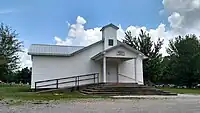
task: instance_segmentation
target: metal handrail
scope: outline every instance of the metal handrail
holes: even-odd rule
[[[61,78],[55,79],[51,79],[47,80],[37,81],[37,83],[46,82],[47,81],[51,81],[60,80],[73,78],[78,77],[83,77],[92,75],[96,74],[100,74],[98,73],[92,73],[90,74],[85,74],[76,76],[68,77]]]
[[[72,83],[74,82],[75,83],[75,87],[79,87],[79,82],[81,81],[85,81],[94,79],[94,83],[96,83],[96,79],[98,84],[99,82],[99,73],[93,73],[91,74],[87,74],[76,76],[61,78],[56,79],[52,79],[40,81],[35,82],[35,91],[37,91],[37,88],[43,87],[52,86],[56,85],[56,89],[60,88],[59,87],[59,84],[63,84]],[[52,82],[49,84],[48,84],[37,86],[38,83],[49,83],[47,82]],[[70,78],[70,81],[63,82],[59,82],[59,80],[67,80],[68,78],[69,80]],[[93,76],[90,78],[84,79],[86,78],[81,79],[81,77],[85,77],[88,76]],[[55,81],[55,83],[51,83],[53,82],[51,81]],[[73,79],[75,80],[71,80],[72,79]]]
[[[118,74],[118,75],[131,79],[136,81],[136,79],[132,78],[122,74]]]

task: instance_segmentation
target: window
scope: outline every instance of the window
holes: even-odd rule
[[[111,46],[113,46],[113,39],[109,39],[108,41],[108,45]]]

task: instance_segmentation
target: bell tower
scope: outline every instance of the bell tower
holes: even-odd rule
[[[113,24],[111,24],[113,23],[109,24],[101,28],[103,29],[99,30],[102,31],[102,39],[104,42],[104,50],[105,50],[117,45],[117,31],[119,28]]]

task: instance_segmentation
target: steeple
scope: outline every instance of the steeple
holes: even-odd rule
[[[102,40],[104,40],[104,50],[105,50],[116,45],[117,45],[117,31],[119,28],[118,27],[111,23],[112,24],[109,24],[101,28],[103,29],[99,30],[102,31]]]

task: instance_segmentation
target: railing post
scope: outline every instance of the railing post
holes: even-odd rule
[[[94,83],[96,83],[95,77],[96,79],[96,74],[93,75],[94,79]]]
[[[79,76],[77,76],[77,87],[79,90]]]
[[[58,89],[58,79],[56,79],[56,89]]]
[[[77,87],[77,77],[75,77],[75,87]]]
[[[35,93],[37,89],[36,90],[36,86],[37,82],[35,82]]]
[[[97,73],[97,82],[99,85],[99,73]]]

